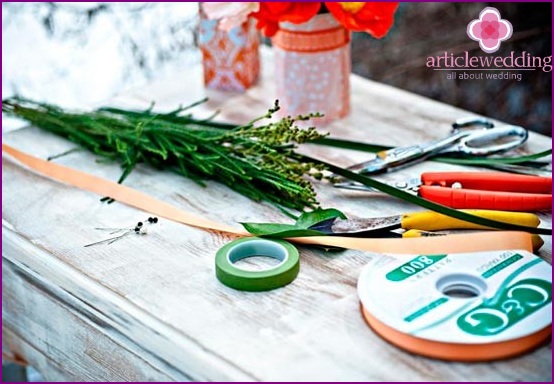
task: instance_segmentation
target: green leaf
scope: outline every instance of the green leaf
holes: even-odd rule
[[[393,148],[389,146],[378,145],[347,140],[326,137],[310,142],[316,144],[334,147],[361,151],[373,153]]]
[[[312,230],[299,228],[295,225],[287,224],[263,223],[241,223],[248,232],[254,235],[262,237],[281,238],[297,237],[318,236],[326,236],[323,232]]]
[[[516,157],[491,158],[483,157],[461,158],[457,158],[437,157],[432,160],[437,161],[448,163],[467,165],[485,165],[508,164],[515,164],[527,162],[539,159],[543,157],[549,156],[552,154],[552,150],[547,150],[541,152],[529,155],[520,156]]]
[[[327,235],[326,233],[308,228],[312,226],[327,220],[338,218],[346,219],[346,216],[339,210],[331,208],[332,209],[318,209],[311,212],[304,212],[297,220],[295,224],[263,223],[241,223],[248,232],[257,236],[277,238],[299,237],[316,236],[323,236]]]
[[[338,218],[346,220],[347,218],[344,213],[337,209],[331,208],[329,209],[317,209],[311,212],[303,212],[297,220],[295,224],[296,228],[302,228],[306,229],[323,221]]]

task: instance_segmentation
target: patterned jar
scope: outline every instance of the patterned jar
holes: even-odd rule
[[[324,118],[317,119],[317,123],[327,123],[343,117],[349,113],[350,107],[350,83],[349,78],[351,66],[350,45],[350,32],[340,25],[331,14],[320,14],[303,24],[280,23],[279,30],[272,39],[275,55],[276,67],[275,71],[277,94],[284,114],[293,116],[313,112],[319,112],[325,114]]]
[[[259,34],[255,26],[255,21],[251,19],[227,32],[218,28],[218,20],[207,20],[200,6],[199,39],[199,46],[202,52],[202,60],[204,76],[204,83],[207,88],[229,91],[244,91],[253,85],[258,79],[260,63],[259,54]]]

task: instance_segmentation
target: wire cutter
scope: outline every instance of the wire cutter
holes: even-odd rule
[[[552,210],[552,178],[495,172],[428,172],[421,174],[420,178],[402,182],[386,183],[395,187],[418,195],[431,201],[453,208],[487,209],[491,210],[518,211]],[[359,183],[353,182],[341,182],[334,185],[334,187],[365,191],[376,191]]]
[[[345,220],[335,218],[323,221],[312,226],[310,228],[324,233],[328,235],[375,238],[402,238],[436,236],[446,235],[448,233],[434,232],[439,231],[463,229],[492,229],[487,227],[457,219],[432,211],[421,211],[390,216],[371,218],[362,218],[350,216]],[[540,223],[538,216],[530,213],[487,210],[462,210],[466,212],[481,217],[508,223],[523,225],[530,227],[538,227]],[[533,249],[538,250],[544,243],[539,235],[532,235]],[[404,232],[395,232],[401,228]]]

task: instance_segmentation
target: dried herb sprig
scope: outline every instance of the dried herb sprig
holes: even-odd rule
[[[316,195],[307,175],[317,179],[322,177],[323,165],[304,161],[294,151],[298,144],[320,139],[324,136],[313,128],[301,129],[294,125],[296,121],[321,116],[317,114],[294,117],[286,117],[274,122],[268,121],[279,108],[278,103],[264,115],[245,125],[231,128],[228,124],[214,122],[210,119],[197,119],[184,112],[198,103],[167,113],[155,113],[150,109],[143,111],[131,111],[114,108],[103,108],[89,112],[70,112],[56,106],[16,97],[2,101],[2,111],[25,120],[35,126],[64,137],[101,156],[120,162],[124,170],[119,182],[123,182],[138,163],[146,163],[161,169],[170,169],[203,185],[205,180],[215,180],[256,201],[267,201],[283,209],[287,208],[300,210],[317,206]]]

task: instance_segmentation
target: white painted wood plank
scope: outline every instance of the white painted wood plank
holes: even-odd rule
[[[227,368],[221,358],[208,353],[194,341],[133,305],[111,290],[88,278],[37,246],[22,240],[20,236],[5,227],[2,234],[3,252],[3,299],[7,303],[3,307],[3,326],[19,337],[38,350],[48,350],[48,360],[68,362],[76,367],[59,367],[77,376],[90,379],[112,381],[130,380],[184,381],[190,378],[184,371],[195,373],[197,378],[202,378],[196,367],[212,370],[216,373],[211,379],[227,379],[241,374],[233,367]],[[14,254],[23,255],[16,260],[9,258]],[[182,355],[191,355],[185,360],[181,360]],[[160,351],[155,355],[150,351]],[[92,368],[94,373],[86,372]]]

